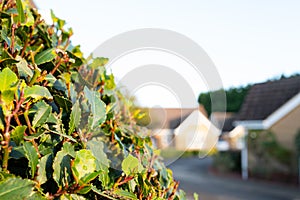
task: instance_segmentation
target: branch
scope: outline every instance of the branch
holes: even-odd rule
[[[19,101],[16,102],[16,107],[14,111],[7,117],[6,118],[6,122],[5,133],[3,134],[4,138],[4,144],[2,147],[4,152],[3,154],[3,158],[2,167],[4,171],[7,171],[9,155],[9,151],[10,151],[9,147],[10,139],[10,135],[9,131],[11,123],[11,120],[14,115],[17,115],[18,111],[19,111],[21,106],[25,99],[24,96],[24,90],[22,90],[20,94],[20,97]]]

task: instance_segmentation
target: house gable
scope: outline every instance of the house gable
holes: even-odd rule
[[[239,113],[237,117],[237,121],[259,121],[267,119],[271,115],[299,93],[300,91],[300,76],[295,76],[297,77],[288,78],[274,81],[270,81],[253,85],[249,91],[248,95],[247,95]]]
[[[295,77],[275,81],[271,81],[254,85],[250,90],[240,111],[234,124],[236,126],[241,125],[249,129],[255,130],[268,129],[280,119],[288,114],[300,104],[300,75]]]

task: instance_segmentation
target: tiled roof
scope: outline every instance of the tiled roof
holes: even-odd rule
[[[218,128],[222,130],[222,132],[228,132],[234,129],[233,122],[235,121],[236,117],[235,113],[229,112],[213,112],[210,117],[211,122]]]
[[[155,129],[173,129],[177,128],[184,119],[191,114],[194,110],[199,109],[197,108],[149,108],[148,110],[151,121],[149,125],[148,124],[148,128]]]
[[[300,75],[295,77],[287,78],[278,80],[265,82],[263,83],[253,85],[249,91],[240,110],[236,120],[263,120],[265,119],[289,100],[300,92]]]

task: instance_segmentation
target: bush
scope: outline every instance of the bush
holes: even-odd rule
[[[252,134],[256,136],[254,137],[249,137],[249,147],[253,153],[262,159],[269,157],[274,159],[281,163],[281,164],[289,166],[291,164],[292,156],[292,152],[279,144],[274,133],[273,133],[269,131],[262,131],[264,132],[254,133]]]
[[[0,93],[0,139],[1,143],[0,150],[0,199],[134,199],[184,199],[184,192],[177,190],[178,182],[174,181],[171,170],[167,169],[161,161],[159,156],[153,151],[150,139],[140,127],[136,125],[134,118],[139,113],[131,111],[133,104],[116,90],[113,75],[107,75],[104,65],[109,61],[105,58],[83,58],[79,46],[72,46],[70,38],[73,30],[64,28],[65,21],[58,18],[52,13],[53,25],[47,25],[41,18],[37,11],[29,5],[28,1],[15,0],[17,1],[1,1],[0,68]]]
[[[249,164],[250,168],[249,172],[251,176],[265,179],[283,182],[288,182],[292,183],[295,179],[295,174],[296,172],[294,160],[295,160],[295,156],[292,151],[285,148],[278,142],[273,132],[266,130],[268,131],[251,132],[248,138],[249,154],[251,158]]]
[[[298,130],[297,134],[296,132],[295,141],[295,145],[298,157],[299,155],[300,157],[300,130]]]
[[[240,172],[241,168],[241,155],[240,151],[226,151],[222,152],[219,152],[213,156],[213,164],[214,168],[221,172]]]

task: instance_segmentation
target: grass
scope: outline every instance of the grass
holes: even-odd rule
[[[187,151],[178,150],[174,148],[165,148],[167,149],[163,149],[160,151],[160,155],[164,158],[173,158],[182,157],[184,158],[193,157],[197,156],[202,157],[207,155],[210,156],[216,153],[216,152],[215,148],[208,152],[207,151],[195,150],[185,150]]]

